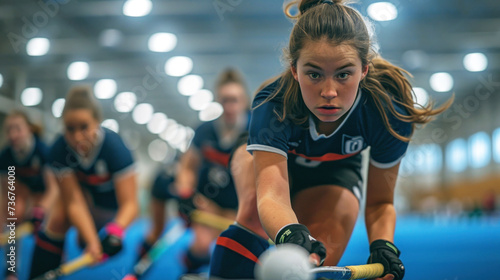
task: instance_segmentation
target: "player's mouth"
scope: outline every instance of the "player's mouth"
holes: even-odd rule
[[[336,106],[330,105],[326,105],[318,107],[317,106],[317,110],[322,114],[329,115],[337,114],[341,109],[341,108]]]

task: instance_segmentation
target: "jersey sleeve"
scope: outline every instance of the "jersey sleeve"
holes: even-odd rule
[[[70,154],[69,148],[64,140],[63,136],[59,136],[51,147],[48,152],[48,161],[49,165],[56,175],[61,175],[67,172],[71,172],[79,163],[77,158],[71,153]]]
[[[110,131],[106,131],[106,137],[105,142],[103,147],[106,151],[106,161],[108,165],[110,174],[114,176],[126,173],[134,168],[134,162],[132,154],[123,141],[119,135]]]
[[[371,143],[370,156],[370,163],[379,168],[383,168],[384,169],[392,167],[399,163],[404,156],[408,147],[409,143],[398,139],[389,132],[383,124],[380,124],[376,134],[373,138],[375,140]],[[397,134],[408,137],[412,134],[412,124],[396,119],[392,114],[389,118],[391,126]]]
[[[191,142],[191,147],[195,147],[196,149],[200,149],[202,145],[207,133],[208,133],[207,129],[207,125],[208,127],[209,123],[204,123],[197,128],[196,128],[194,136]]]
[[[252,153],[254,151],[264,151],[276,153],[287,157],[288,149],[289,151],[288,141],[291,135],[291,128],[288,120],[280,121],[275,111],[279,108],[279,103],[270,101],[264,103],[259,105],[259,100],[254,101],[254,109],[251,114],[251,118],[249,130],[249,136],[247,150]],[[261,103],[265,98],[260,98]]]

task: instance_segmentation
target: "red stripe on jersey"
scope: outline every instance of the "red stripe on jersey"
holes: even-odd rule
[[[343,154],[328,153],[318,157],[312,157],[306,156],[302,154],[297,153],[295,150],[290,150],[289,153],[292,154],[302,157],[309,160],[316,161],[334,161],[343,159],[348,158],[355,155],[359,153],[350,154],[342,155]]]
[[[79,181],[83,181],[85,183],[92,185],[99,185],[107,182],[110,181],[111,177],[109,174],[104,175],[106,176],[91,175],[87,175],[80,171],[77,172],[77,177]]]
[[[226,153],[221,152],[210,146],[204,146],[202,149],[202,153],[203,155],[209,162],[214,163],[227,167],[229,162],[230,155]]]
[[[260,264],[259,260],[255,255],[242,245],[236,241],[226,237],[222,237],[220,235],[217,239],[216,244],[227,248],[247,258],[256,263]]]
[[[37,245],[43,249],[50,252],[55,254],[62,255],[63,253],[63,248],[58,247],[46,241],[41,239],[37,236],[36,239],[36,245]]]

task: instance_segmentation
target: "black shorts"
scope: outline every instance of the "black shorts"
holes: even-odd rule
[[[334,161],[311,161],[289,153],[288,158],[288,173],[290,185],[290,194],[292,198],[299,192],[305,189],[322,185],[336,185],[347,189],[351,191],[360,202],[362,195],[362,178],[361,171],[362,155],[358,154],[345,159]]]
[[[174,182],[175,178],[172,177],[162,173],[163,174],[159,174],[155,180],[151,189],[151,193],[152,197],[159,201],[163,201],[164,202],[170,199],[176,199],[176,197],[172,192],[172,188],[171,184]]]

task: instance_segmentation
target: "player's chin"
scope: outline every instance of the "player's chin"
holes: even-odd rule
[[[318,119],[322,122],[328,122],[326,123],[338,121],[340,119],[341,115],[331,115],[315,114]]]

